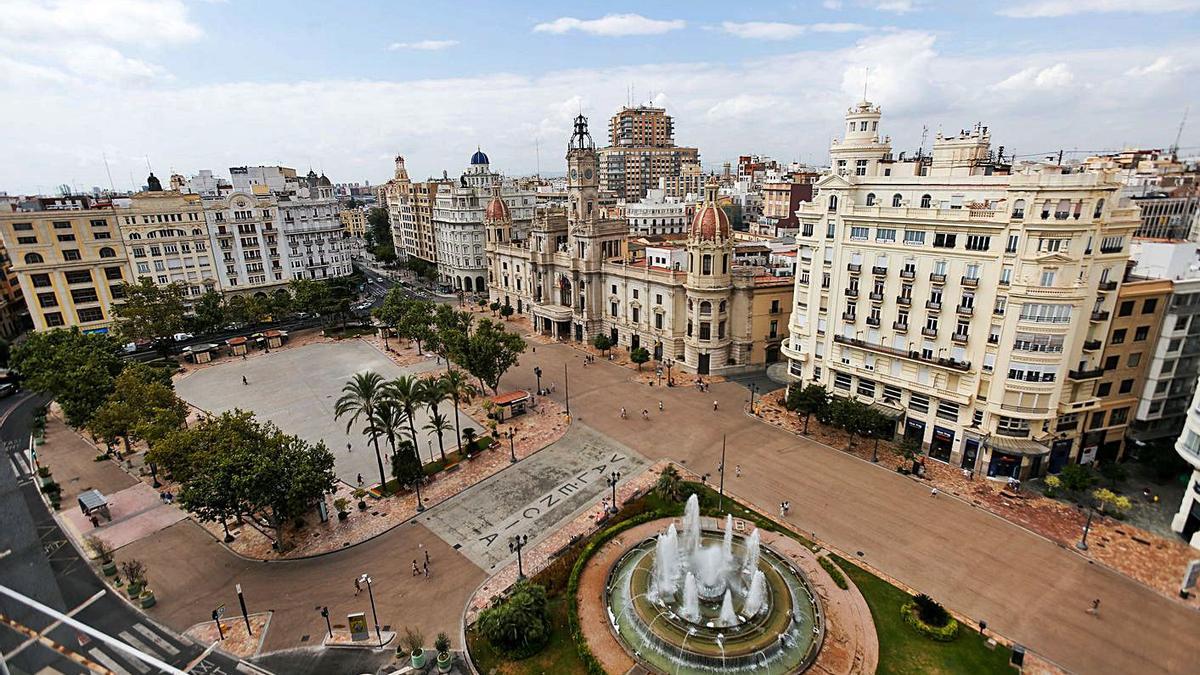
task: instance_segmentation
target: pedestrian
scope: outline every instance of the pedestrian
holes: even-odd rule
[[[620,409],[620,416],[622,419],[626,419],[627,417],[626,409],[622,406]]]
[[[246,360],[247,358],[247,356],[244,352],[241,356],[242,360]]]
[[[641,414],[643,419],[648,421],[649,416],[648,411],[647,409],[643,409]]]
[[[428,561],[426,561],[423,568],[424,572],[424,575],[428,580],[429,576],[429,565]]]
[[[738,465],[735,465],[735,474],[737,478],[740,478],[742,474],[742,471],[739,463]]]
[[[352,445],[349,441],[347,444],[347,451],[348,453],[352,452]]]
[[[719,405],[717,400],[713,400],[713,410],[715,413],[718,409]]]
[[[243,375],[242,378],[243,385],[248,385],[248,381],[246,376]]]
[[[938,491],[937,487],[932,487],[934,488],[931,488],[930,496],[932,497],[936,497],[938,495]]]
[[[358,472],[357,477],[357,483],[360,487],[364,484],[364,480],[362,474]]]
[[[160,499],[160,502],[164,504],[166,503],[166,495],[165,491],[160,491],[159,495]]]
[[[430,556],[427,549],[424,551],[425,565],[428,566],[430,562]]]
[[[660,412],[664,412],[664,404],[662,400],[658,400],[658,408]]]
[[[174,498],[173,493],[172,493],[168,491],[166,494],[168,504],[173,504]]]
[[[359,577],[355,577],[354,582],[355,590],[355,594],[356,598],[360,593],[361,591],[361,583]]]
[[[99,524],[99,523],[98,519],[94,514],[89,516],[89,519],[93,527],[94,528],[98,528]]]
[[[1093,600],[1090,607],[1087,611],[1094,616],[1098,616],[1099,611],[1099,607],[1101,602],[1099,598]]]
[[[420,573],[416,558],[412,560],[412,576],[418,576]]]
[[[785,513],[785,502],[781,501],[779,505],[780,514],[782,517]]]

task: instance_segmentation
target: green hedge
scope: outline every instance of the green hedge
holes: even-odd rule
[[[837,565],[827,557],[821,556],[817,559],[821,566],[831,577],[839,589],[848,590],[848,584],[843,573]]]
[[[959,623],[951,617],[946,625],[941,627],[933,626],[922,621],[918,615],[918,609],[915,601],[910,600],[901,607],[901,613],[905,622],[922,634],[931,639],[942,642],[951,642],[957,638],[959,630]]]

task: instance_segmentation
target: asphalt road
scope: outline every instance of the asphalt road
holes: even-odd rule
[[[41,402],[40,397],[24,394],[0,402],[0,441],[7,455],[0,463],[0,552],[9,551],[0,561],[0,577],[4,585],[64,613],[90,601],[74,618],[180,669],[201,655],[204,648],[161,627],[133,608],[106,587],[70,543],[42,501],[35,486],[25,453],[33,409]],[[80,636],[73,627],[59,626],[49,631],[47,637],[84,658],[119,675],[149,673],[154,669],[96,640]],[[12,673],[34,673],[47,668],[67,674],[91,672],[86,667],[37,642],[6,661]],[[51,619],[5,596],[0,599],[0,613],[39,632],[51,624]],[[213,651],[194,667],[192,673],[229,674],[237,672],[238,661]],[[27,639],[8,627],[0,627],[0,651],[7,655]]]

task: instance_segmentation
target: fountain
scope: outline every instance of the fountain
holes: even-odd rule
[[[811,662],[819,645],[819,605],[802,573],[764,544],[757,528],[747,536],[735,533],[732,515],[725,516],[722,530],[703,530],[697,496],[688,498],[679,530],[673,521],[664,530],[624,554],[610,571],[609,600],[619,636],[635,656],[656,671],[685,674],[720,672],[777,675],[798,672]]]

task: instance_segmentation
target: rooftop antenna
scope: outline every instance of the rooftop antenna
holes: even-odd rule
[[[110,191],[115,194],[115,187],[114,182],[112,176],[110,167],[106,157],[106,153],[102,152],[102,159],[104,163],[106,171],[107,176],[110,184]]]
[[[1170,148],[1171,155],[1173,156],[1177,155],[1181,138],[1186,122],[1190,106],[1186,106],[1174,142]]]
[[[535,136],[535,156],[536,176],[540,181],[540,139]]]
[[[868,65],[865,69],[864,82],[864,88],[863,101],[868,102],[867,93],[869,78],[869,73],[870,69]]]

